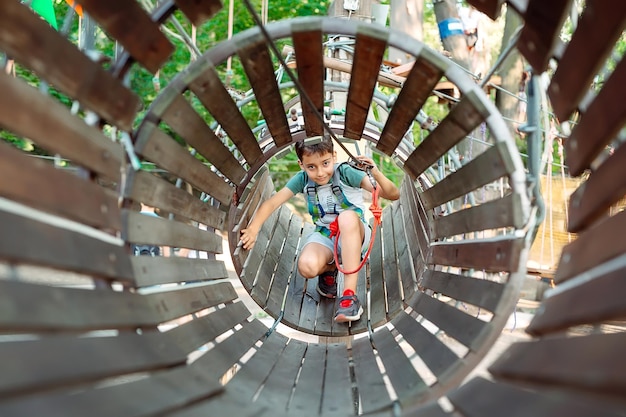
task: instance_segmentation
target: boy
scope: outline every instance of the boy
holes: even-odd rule
[[[285,202],[298,193],[304,193],[307,200],[310,213],[316,226],[315,231],[307,237],[298,259],[298,269],[301,275],[307,279],[319,276],[317,290],[323,296],[329,298],[337,298],[337,267],[334,262],[334,243],[330,236],[329,226],[337,218],[340,235],[338,249],[341,255],[341,262],[345,271],[354,271],[359,265],[369,245],[371,230],[362,215],[365,211],[362,190],[373,191],[373,187],[366,173],[347,164],[336,165],[336,155],[331,138],[325,138],[320,142],[308,144],[302,141],[296,143],[295,148],[299,165],[302,170],[289,180],[285,187],[263,202],[247,228],[241,230],[241,241],[245,250],[249,250],[253,247],[260,229],[269,216]],[[362,307],[355,293],[357,285],[358,273],[351,273],[344,276],[344,290],[334,320],[338,322],[349,322],[359,320],[363,311]],[[372,166],[371,173],[380,189],[379,196],[391,200],[398,200],[399,190],[374,164],[372,159],[359,155],[359,161]]]

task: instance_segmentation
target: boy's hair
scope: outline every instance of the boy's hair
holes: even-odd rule
[[[312,143],[307,143],[303,140],[295,143],[295,150],[298,158],[301,162],[304,155],[320,154],[321,155],[327,153],[333,153],[334,149],[332,139],[327,137],[322,137],[320,141],[316,141]]]

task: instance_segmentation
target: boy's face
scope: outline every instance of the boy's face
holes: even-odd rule
[[[334,166],[336,159],[336,153],[327,152],[322,154],[318,153],[308,154],[303,154],[302,161],[298,161],[299,165],[316,184],[321,185],[328,184],[331,180],[334,173]]]

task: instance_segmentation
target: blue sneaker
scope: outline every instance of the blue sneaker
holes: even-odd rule
[[[317,289],[318,293],[324,297],[334,299],[337,295],[337,276],[338,270],[337,269],[325,272],[319,275],[318,280],[318,284]]]
[[[356,321],[359,320],[363,312],[361,304],[356,295],[352,294],[353,295],[345,295],[340,298],[340,302],[334,320],[339,323]]]

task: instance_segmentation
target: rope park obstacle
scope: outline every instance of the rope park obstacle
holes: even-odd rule
[[[327,18],[297,18],[266,25],[270,43],[257,26],[205,52],[166,85],[138,121],[141,99],[124,82],[133,67],[154,73],[165,64],[173,48],[158,26],[178,9],[197,26],[221,6],[211,1],[165,1],[149,14],[134,2],[81,1],[82,9],[125,49],[107,71],[17,1],[3,0],[0,18],[0,50],[80,105],[76,112],[14,77],[0,74],[0,126],[73,163],[77,172],[58,169],[4,144],[0,148],[2,180],[0,184],[0,258],[7,271],[0,282],[1,340],[0,414],[5,415],[145,415],[205,415],[219,412],[240,415],[362,415],[497,416],[514,411],[519,415],[623,415],[626,372],[619,365],[625,341],[623,332],[606,333],[605,326],[623,318],[624,214],[609,210],[623,196],[624,148],[616,137],[624,123],[623,109],[613,105],[624,94],[624,64],[620,62],[599,92],[588,96],[589,84],[624,29],[626,8],[589,0],[570,44],[560,45],[555,39],[569,11],[567,1],[546,5],[539,1],[507,3],[526,18],[517,46],[538,74],[546,70],[550,59],[558,61],[548,92],[557,118],[565,121],[576,111],[578,118],[566,141],[567,164],[572,176],[590,172],[589,179],[574,193],[569,212],[569,229],[579,237],[564,249],[555,277],[557,285],[527,329],[534,339],[514,345],[489,368],[493,379],[477,377],[460,384],[490,350],[515,306],[536,216],[527,170],[497,109],[476,82],[448,59],[400,33],[367,23]],[[265,164],[298,140],[325,134],[320,118],[327,94],[346,93],[345,115],[324,120],[340,140],[370,142],[376,152],[393,157],[405,173],[400,201],[388,205],[358,292],[366,302],[364,318],[350,326],[331,322],[333,304],[318,301],[294,269],[300,237],[310,226],[284,208],[265,224],[253,252],[236,249],[237,232],[274,188]],[[419,144],[405,136],[434,87],[442,77],[456,85],[462,97]],[[326,339],[324,344],[289,338],[253,317],[230,282],[222,259],[222,234],[227,235],[232,259],[242,283],[258,306],[283,324]],[[354,39],[354,56],[349,82],[342,84],[324,79],[324,38],[332,34]],[[493,145],[451,173],[439,177],[433,166],[462,139],[481,124]],[[415,64],[391,101],[376,89],[381,61],[390,46],[415,57]],[[280,40],[294,45],[297,77],[312,105],[293,93],[293,84],[278,84],[269,44]],[[235,102],[217,71],[231,58],[244,68],[253,96],[244,102]],[[209,259],[130,256],[133,242],[208,251]],[[505,193],[467,207],[462,204],[484,186],[497,181],[506,184]],[[132,209],[140,202],[170,214],[167,218],[147,217]],[[251,129],[242,114],[258,109],[266,124]],[[285,101],[297,102],[303,117],[291,125]],[[497,13],[496,3],[470,2],[493,18]],[[388,114],[384,122],[368,120],[371,106]],[[168,175],[156,176],[138,168],[144,160]],[[163,178],[177,178],[192,186],[191,194]],[[597,40],[591,47],[585,42],[591,32]],[[609,156],[602,152],[607,144],[615,149]]]

